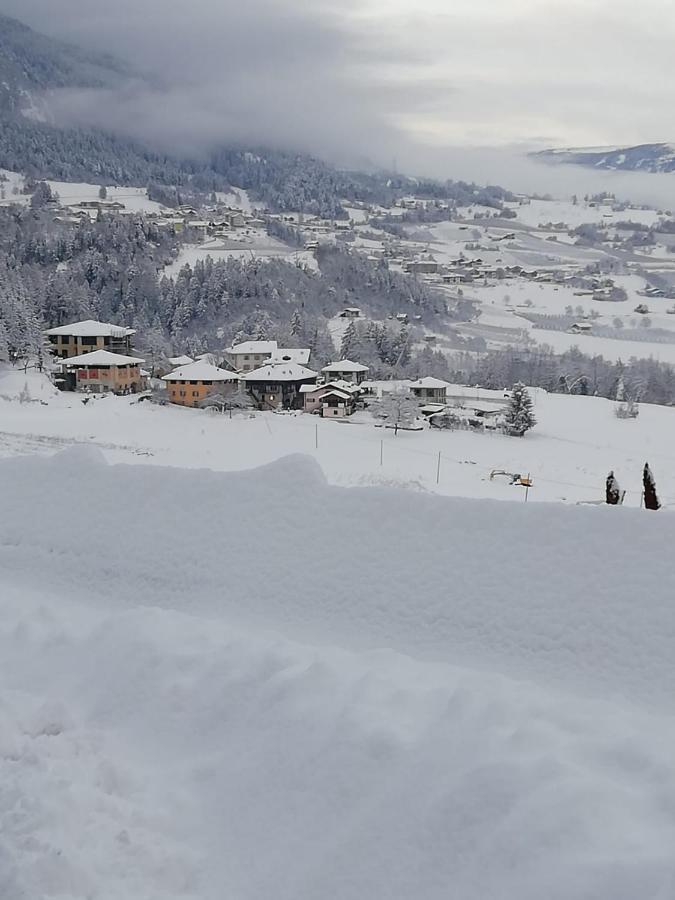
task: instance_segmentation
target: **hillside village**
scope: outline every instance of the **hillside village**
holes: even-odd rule
[[[61,390],[76,391],[86,400],[97,395],[138,395],[156,402],[194,408],[225,411],[253,409],[275,411],[299,411],[342,420],[371,406],[376,416],[383,411],[383,398],[400,393],[399,409],[381,413],[396,427],[420,427],[417,419],[448,428],[448,414],[451,410],[453,425],[479,429],[506,427],[505,415],[509,400],[509,392],[462,392],[441,379],[427,376],[414,380],[368,381],[368,366],[349,359],[337,359],[315,371],[310,368],[311,349],[279,347],[276,340],[248,340],[224,349],[220,354],[207,353],[194,360],[186,355],[153,361],[152,369],[145,368],[146,360],[133,354],[134,330],[96,321],[83,321],[45,331],[54,360],[49,367],[54,382]],[[355,310],[350,308],[344,312],[351,318]]]

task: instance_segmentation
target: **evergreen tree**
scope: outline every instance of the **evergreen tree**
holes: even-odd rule
[[[645,463],[643,474],[643,491],[645,508],[652,510],[657,510],[662,506],[657,496],[654,478],[648,463]]]
[[[606,503],[610,505],[619,505],[622,499],[622,495],[618,481],[615,476],[613,471],[610,471],[606,480]]]
[[[105,185],[101,185],[99,189],[98,194],[99,199],[104,200],[106,200],[108,195],[107,194],[107,189]]]
[[[355,322],[351,320],[343,335],[340,353],[342,359],[350,359],[354,360],[358,355],[359,343],[359,338]]]
[[[523,383],[519,382],[512,389],[510,402],[505,419],[506,428],[509,434],[521,437],[536,424],[536,419],[533,412],[533,403],[528,391]]]

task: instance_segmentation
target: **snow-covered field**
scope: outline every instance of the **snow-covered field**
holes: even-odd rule
[[[161,213],[165,208],[157,202],[148,199],[146,188],[121,186],[108,186],[107,191],[107,200],[122,202],[128,211],[139,213]],[[94,201],[99,199],[100,185],[83,183],[48,181],[52,191],[58,193],[61,204],[70,205],[85,201]]]
[[[80,448],[55,456],[0,460],[0,779],[0,882],[2,898],[99,898],[103,900],[270,900],[361,900],[365,897],[395,900],[626,900],[671,898],[675,889],[675,728],[672,717],[675,519],[638,510],[501,503],[428,496],[390,488],[331,488],[312,461],[295,457],[244,474],[105,464],[94,449]]]
[[[199,244],[189,244],[182,247],[174,262],[163,269],[163,274],[167,277],[175,276],[185,264],[192,266],[197,262],[210,258],[215,262],[229,258],[246,259],[281,259],[316,269],[317,265],[315,257],[311,252],[291,247],[261,231],[251,230],[246,234],[243,230],[231,238],[210,238]]]
[[[525,501],[524,491],[499,477],[489,480],[493,469],[532,475],[534,483],[527,500],[576,502],[603,500],[605,475],[613,468],[626,495],[626,505],[638,507],[641,501],[641,471],[646,459],[651,463],[664,504],[675,507],[675,471],[672,466],[672,447],[675,436],[675,409],[643,404],[638,420],[618,420],[614,414],[615,403],[601,398],[549,395],[542,391],[533,391],[538,427],[521,439],[496,434],[430,430],[394,433],[375,426],[369,414],[358,415],[359,421],[335,422],[300,413],[284,415],[269,412],[229,417],[185,408],[156,406],[130,398],[108,396],[85,404],[74,394],[57,394],[50,400],[44,379],[29,375],[28,390],[36,402],[3,401],[1,397],[18,396],[27,382],[23,373],[0,369],[0,457],[26,453],[53,453],[72,444],[91,444],[100,448],[109,461],[227,470],[249,469],[295,453],[311,455],[317,460],[331,483],[341,485],[404,485],[414,490],[469,497]]]

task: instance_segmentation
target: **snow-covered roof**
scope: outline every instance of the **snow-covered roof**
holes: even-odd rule
[[[276,340],[250,340],[232,346],[224,352],[234,354],[255,354],[272,353],[277,350],[278,345]]]
[[[322,372],[329,372],[333,371],[338,372],[365,372],[370,371],[368,367],[357,362],[352,361],[348,359],[344,359],[330,364],[322,368]]]
[[[279,348],[272,353],[270,358],[270,362],[293,362],[302,365],[307,365],[311,354],[311,350],[307,348]]]
[[[361,391],[359,387],[349,382],[339,380],[321,384],[313,384],[301,385],[300,390],[301,393],[313,393],[321,390],[325,391],[335,389],[350,394],[359,394]]]
[[[188,365],[194,362],[192,358],[186,355],[181,355],[176,357],[168,358],[168,362],[177,367],[180,366]]]
[[[413,389],[417,388],[424,389],[446,389],[452,386],[444,381],[431,376],[427,376],[411,383],[410,387]]]
[[[316,378],[318,373],[297,363],[291,362],[281,362],[277,363],[268,363],[251,372],[241,375],[242,379],[246,381],[268,381],[272,383],[300,381],[309,379]]]
[[[220,368],[202,360],[199,360],[178,368],[164,376],[161,380],[172,381],[180,381],[184,382],[191,381],[238,381],[240,376],[236,373]]]
[[[120,354],[102,349],[97,350],[62,360],[61,364],[67,366],[114,366],[137,365],[146,361],[140,358]]]
[[[92,320],[86,320],[50,329],[44,333],[47,335],[87,336],[100,337],[104,337],[108,336],[117,337],[129,336],[135,334],[135,330],[124,327]]]

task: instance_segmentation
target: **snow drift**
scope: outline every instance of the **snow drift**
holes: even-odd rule
[[[671,723],[675,580],[668,559],[675,523],[669,514],[453,500],[390,489],[330,488],[313,462],[293,457],[254,472],[229,474],[104,464],[99,454],[80,449],[52,458],[14,459],[0,462],[0,597],[0,785],[0,896],[152,900],[164,898],[268,900],[456,898],[491,900],[624,900],[675,896],[675,727]]]

